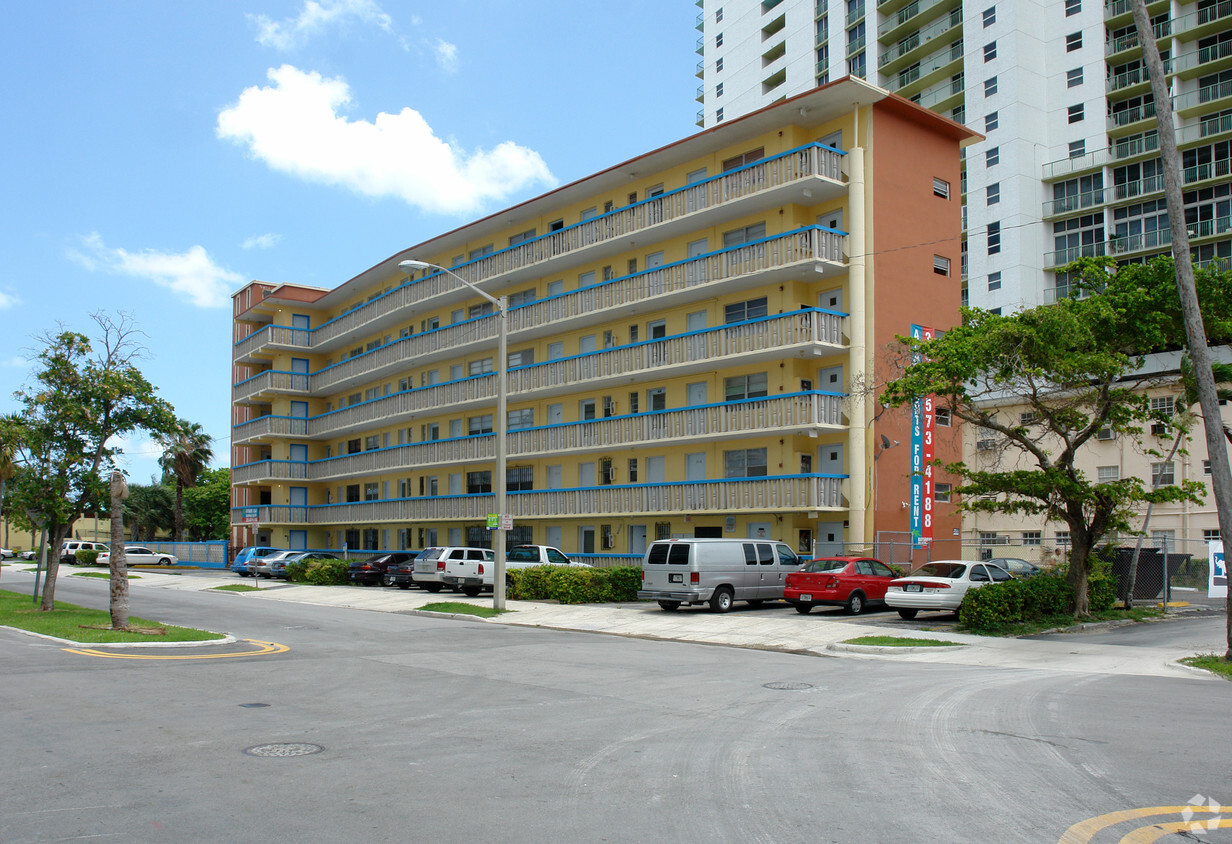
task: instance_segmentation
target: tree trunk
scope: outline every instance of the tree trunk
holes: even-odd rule
[[[1083,541],[1071,541],[1071,550],[1067,580],[1073,590],[1075,603],[1074,617],[1085,617],[1090,615],[1088,588],[1089,573],[1090,545]],[[1071,539],[1073,540],[1076,533],[1071,526]]]
[[[123,476],[119,471],[113,471],[111,478],[111,514],[109,567],[110,581],[110,612],[113,629],[128,629],[129,617],[129,585],[125,550],[123,544],[123,519],[122,502],[128,495],[128,489]]]
[[[1155,105],[1158,134],[1178,291],[1203,420],[1221,537],[1232,538],[1232,467],[1229,463],[1208,344],[1194,282],[1187,223],[1185,217],[1172,107],[1162,63],[1144,0],[1131,0],[1131,7],[1151,85]],[[1226,661],[1232,661],[1232,589],[1226,597]]]
[[[54,594],[59,565],[60,549],[71,531],[71,525],[58,525],[51,528],[46,551],[47,556],[45,576],[46,574],[39,611],[54,611]]]

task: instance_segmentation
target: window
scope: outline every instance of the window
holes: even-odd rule
[[[468,431],[471,436],[489,434],[493,432],[493,414],[485,414],[483,415],[473,416],[468,418]]]
[[[489,244],[474,250],[471,250],[468,254],[468,260],[474,260],[485,257],[492,254],[494,250],[494,244]]]
[[[536,301],[536,291],[533,287],[526,290],[520,291],[510,295],[508,303],[509,307],[515,307]]]
[[[993,95],[997,92],[998,86],[997,76],[994,76],[984,81],[984,94],[986,98]]]
[[[724,83],[720,82],[715,85],[715,96],[720,98],[723,94],[724,88]]]
[[[647,403],[649,411],[660,411],[666,409],[666,389],[661,386],[656,388],[651,388],[647,390]]]
[[[666,337],[666,321],[661,319],[653,321],[647,323],[647,332],[649,340],[661,339]]]
[[[933,255],[933,270],[935,274],[946,276],[950,276],[950,259],[942,256]]]
[[[724,66],[724,62],[722,57],[718,57],[715,62],[715,72],[722,72]]]
[[[1216,528],[1214,529],[1203,529],[1203,541],[1208,543],[1220,541],[1221,537],[1220,530]]]
[[[532,228],[523,232],[513,235],[509,239],[509,245],[514,246],[533,239],[536,237],[536,229]]]
[[[493,372],[493,358],[489,357],[481,360],[473,361],[469,362],[468,367],[468,373],[472,376]]]
[[[360,488],[358,484],[347,485],[345,492],[345,498],[346,502],[358,502],[360,499]]]
[[[724,119],[724,109],[721,107],[717,109],[716,108],[715,117],[716,122],[722,122]]]
[[[375,450],[380,448],[380,435],[373,435],[365,438],[364,450]]]
[[[1153,414],[1171,417],[1175,414],[1175,398],[1172,396],[1157,396],[1150,399],[1150,409]]]
[[[768,395],[768,377],[766,372],[725,378],[725,401],[737,401],[751,398],[764,397]]]
[[[999,271],[988,274],[988,290],[992,291],[1000,289],[1002,285],[1001,279],[1003,274]]]
[[[983,27],[986,28],[995,23],[996,17],[996,13],[995,6],[985,9],[982,14],[983,22]]]
[[[467,494],[473,494],[488,493],[492,492],[491,477],[491,470],[482,471],[468,472],[466,476],[467,488]]]
[[[730,324],[756,318],[768,316],[768,300],[766,296],[742,302],[731,303],[725,306],[724,312],[726,324]]]
[[[579,401],[579,419],[583,421],[596,419],[596,403],[594,399],[588,399]]]
[[[506,472],[506,485],[507,491],[524,491],[533,489],[533,467],[529,466],[521,467],[509,467]]]
[[[358,454],[361,450],[361,440],[357,438],[346,441],[346,453],[351,454]]]
[[[765,155],[764,147],[755,148],[744,153],[724,160],[722,164],[722,170],[725,172],[742,167],[763,159]]]
[[[1083,67],[1067,70],[1067,88],[1076,87],[1083,84],[1084,78]]]
[[[534,423],[534,408],[525,408],[507,412],[507,430],[515,430],[533,427]]]
[[[990,132],[998,128],[999,122],[999,117],[998,113],[994,111],[985,115],[984,119],[985,131]]]
[[[867,74],[866,53],[862,51],[850,57],[848,61],[848,69],[849,75],[860,78],[864,78]],[[864,25],[862,21],[858,28],[863,29]],[[861,39],[864,35],[861,33]]]
[[[728,248],[742,245],[766,237],[766,227],[764,222],[753,225],[724,232],[723,237],[723,247]]]
[[[635,457],[628,459],[628,477],[627,479],[629,483],[634,483],[638,482],[638,461]]]
[[[1170,461],[1165,462],[1151,463],[1152,488],[1171,485],[1175,483],[1174,473],[1174,464]]]
[[[1068,122],[1072,124],[1083,121],[1084,117],[1084,104],[1076,104],[1068,107]]]
[[[988,62],[996,58],[997,52],[996,42],[994,41],[984,45],[983,52],[984,61]]]
[[[1001,252],[1001,235],[999,222],[993,222],[988,224],[987,231],[987,253],[991,255]]]
[[[1097,466],[1097,483],[1110,483],[1119,480],[1119,466],[1113,465],[1109,466]]]
[[[933,178],[933,189],[934,195],[947,200],[949,196],[950,187],[949,183],[938,178]]]
[[[1211,462],[1208,458],[1207,460],[1203,460],[1203,475],[1212,475]]]
[[[1020,412],[1020,417],[1019,424],[1022,426],[1030,426],[1040,421],[1039,413],[1035,411]]]
[[[942,427],[951,427],[951,416],[949,408],[937,407],[935,409],[934,422],[935,426]]]
[[[997,165],[999,162],[999,147],[991,147],[985,151],[986,161],[986,167],[991,167]]]
[[[1000,188],[999,183],[992,183],[986,187],[986,205],[994,205],[1000,203]]]
[[[1039,546],[1042,542],[1042,535],[1040,531],[1023,531],[1021,537],[1023,546]]]
[[[1055,535],[1055,541],[1058,546],[1067,547],[1071,544],[1071,538],[1069,530],[1058,530]]]
[[[715,13],[715,22],[717,23],[723,21],[723,8],[719,7]]]
[[[715,47],[718,48],[723,45],[723,33],[719,32],[721,33],[716,34],[715,39]]]
[[[1066,36],[1066,48],[1067,52],[1072,52],[1081,48],[1083,36],[1081,31]]]
[[[528,348],[515,351],[508,354],[507,363],[508,368],[513,368],[521,366],[527,366],[533,364],[535,359],[534,348]]]
[[[1067,17],[1077,14],[1081,11],[1081,0],[1066,0],[1065,5],[1065,13]]]
[[[724,478],[752,477],[764,477],[767,473],[767,448],[757,448],[755,449],[741,449],[724,452]]]
[[[1080,140],[1069,143],[1068,148],[1069,158],[1071,159],[1080,157],[1085,155],[1085,140]]]
[[[934,483],[934,501],[945,503],[950,502],[952,486],[948,483]]]
[[[379,495],[378,488],[378,483],[374,482],[364,484],[364,501],[371,501],[378,500]]]

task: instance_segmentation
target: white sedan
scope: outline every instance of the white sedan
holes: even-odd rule
[[[913,619],[920,610],[936,610],[957,612],[967,591],[990,582],[1007,581],[1013,579],[1008,572],[993,563],[958,560],[930,562],[907,576],[893,580],[887,587],[884,603],[896,609],[903,619]]]
[[[162,552],[156,552],[141,546],[125,546],[126,563],[128,567],[143,565],[153,565],[172,566],[178,564],[178,558],[173,554]],[[97,565],[108,566],[110,561],[110,552],[101,552],[97,558]]]

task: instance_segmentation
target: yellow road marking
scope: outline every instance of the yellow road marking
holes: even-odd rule
[[[1196,815],[1201,814],[1208,815],[1213,814],[1207,806],[1182,805],[1180,806],[1159,806],[1113,812],[1082,821],[1071,826],[1059,840],[1058,844],[1088,844],[1097,832],[1125,821],[1157,815],[1180,814],[1187,810]]]
[[[1208,821],[1196,820],[1164,823],[1141,828],[1133,831],[1121,839],[1121,844],[1150,844],[1165,836],[1178,832],[1187,831],[1199,832],[1211,828],[1232,828],[1232,819],[1220,818],[1208,827]]]
[[[281,653],[289,651],[289,646],[282,645],[277,643],[246,639],[245,642],[263,646],[259,650],[236,653],[202,654],[181,654],[157,655],[132,654],[94,649],[84,649],[64,648],[68,652],[83,655],[107,658],[143,660],[192,660],[230,658]]]

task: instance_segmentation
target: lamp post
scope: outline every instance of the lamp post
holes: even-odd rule
[[[447,268],[437,264],[416,260],[405,260],[399,263],[398,268],[409,275],[417,270],[433,268],[451,276],[493,304],[498,325],[498,344],[496,366],[497,404],[494,422],[495,446],[493,480],[497,525],[493,531],[494,541],[493,607],[497,610],[505,610],[506,586],[505,582],[506,564],[505,532],[503,520],[506,516],[506,470],[507,388],[506,384],[507,364],[507,299],[503,296],[496,298]]]

